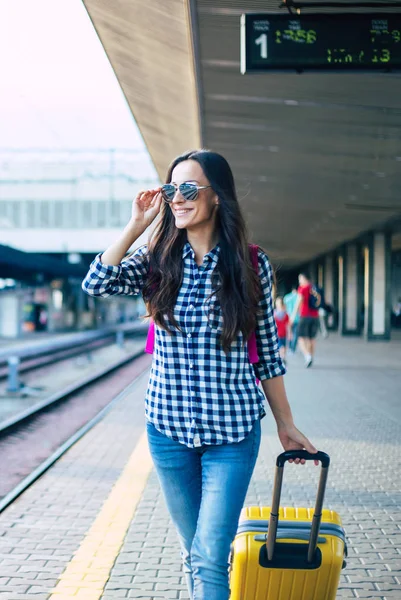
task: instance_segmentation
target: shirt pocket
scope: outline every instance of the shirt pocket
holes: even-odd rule
[[[213,295],[204,302],[203,309],[206,318],[208,327],[213,331],[217,333],[221,334],[223,330],[223,318],[221,306],[219,301],[215,295]]]

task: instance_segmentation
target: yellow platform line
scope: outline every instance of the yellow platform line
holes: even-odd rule
[[[153,465],[149,451],[146,432],[144,432],[130,457],[126,466],[111,491],[96,519],[73,557],[50,594],[49,599],[60,600],[74,599],[96,600],[100,599],[112,568],[122,546],[126,534]]]

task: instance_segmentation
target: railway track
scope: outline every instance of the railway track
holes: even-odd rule
[[[94,339],[84,340],[59,347],[52,347],[49,351],[44,347],[38,347],[36,351],[30,352],[25,356],[23,351],[17,349],[15,353],[11,350],[8,351],[8,355],[21,354],[19,369],[20,373],[28,372],[43,367],[54,364],[57,362],[89,353],[97,349],[102,348],[115,342],[116,336],[116,331],[110,330],[101,337]],[[9,370],[6,353],[2,352],[0,355],[0,381],[7,378]],[[128,329],[124,332],[126,336],[134,336],[144,334],[139,325],[137,329]]]
[[[93,358],[94,367],[93,372],[68,384],[31,405],[25,410],[19,410],[15,415],[11,415],[10,418],[0,421],[0,434],[12,430],[14,426],[18,426],[25,420],[30,418],[35,414],[49,407],[53,406],[58,402],[62,401],[70,395],[92,383],[137,357],[142,351],[143,346],[140,344],[141,351],[134,349],[104,366],[102,369],[95,369],[96,359],[96,354]],[[35,377],[40,383],[40,375],[46,374],[50,373],[52,378],[57,376],[57,365],[60,369],[69,368],[68,357],[65,363],[58,364],[59,360],[42,365],[42,369],[38,371]],[[86,355],[89,351],[81,349],[80,355]]]
[[[0,425],[0,450],[2,469],[2,476],[0,482],[0,512],[6,508],[68,450],[74,444],[103,418],[137,378],[147,370],[151,362],[149,355],[144,355],[142,349],[132,352],[108,365],[101,371],[69,386]]]
[[[22,373],[31,371],[43,367],[54,364],[57,362],[89,353],[95,350],[114,343],[114,338],[110,337],[110,338],[92,341],[82,345],[76,346],[75,348],[65,349],[54,351],[50,354],[45,354],[38,357],[26,358],[19,366],[19,372]],[[6,379],[8,375],[8,365],[4,362],[0,364],[0,381]]]

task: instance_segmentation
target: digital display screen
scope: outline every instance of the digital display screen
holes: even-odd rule
[[[301,71],[318,69],[323,70],[378,70],[387,71],[401,68],[401,14],[376,13],[372,14],[325,14],[291,15],[260,13],[262,14],[244,14],[241,18],[241,73],[276,69]]]

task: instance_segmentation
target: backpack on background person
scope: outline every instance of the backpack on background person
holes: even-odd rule
[[[324,298],[324,290],[320,287],[314,284],[313,283],[310,289],[308,304],[310,309],[314,310],[318,310],[320,308],[325,308],[326,304]]]

